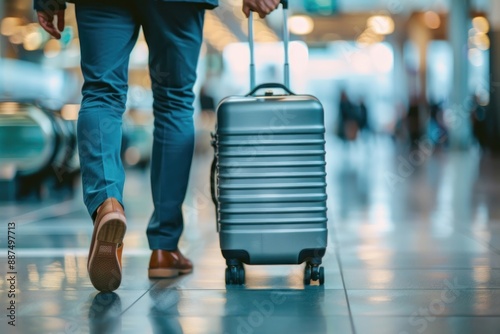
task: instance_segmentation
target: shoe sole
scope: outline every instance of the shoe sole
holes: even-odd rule
[[[171,278],[179,276],[181,274],[187,274],[191,273],[194,269],[173,269],[157,268],[155,269],[148,269],[148,274],[149,278]]]
[[[124,216],[118,213],[109,213],[103,217],[94,236],[95,240],[89,261],[88,271],[91,282],[96,289],[102,292],[110,292],[115,290],[120,286],[122,277],[121,266],[117,254],[117,248],[123,241],[126,230],[126,220]]]

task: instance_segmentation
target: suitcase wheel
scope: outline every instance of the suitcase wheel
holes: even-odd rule
[[[243,265],[229,265],[225,270],[225,280],[227,285],[241,285],[245,283],[245,273]]]
[[[310,262],[307,262],[307,263],[304,270],[304,285],[310,285],[311,281],[319,281],[319,285],[323,285],[324,283],[324,267],[320,267],[318,264],[314,264]]]

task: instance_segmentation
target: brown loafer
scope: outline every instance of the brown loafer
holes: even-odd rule
[[[193,268],[191,261],[183,256],[181,252],[177,249],[176,251],[153,250],[150,260],[149,266],[148,273],[149,278],[169,278],[178,276],[180,274],[186,274],[192,272]]]
[[[98,290],[104,292],[110,292],[115,290],[120,286],[122,274],[121,267],[121,259],[123,247],[123,240],[126,230],[126,220],[123,209],[119,202],[114,198],[109,198],[98,208],[97,215],[95,220],[93,234],[89,252],[88,263],[88,270],[90,279],[94,287]]]

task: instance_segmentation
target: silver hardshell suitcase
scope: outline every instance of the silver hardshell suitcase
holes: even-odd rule
[[[314,96],[293,94],[288,87],[288,29],[286,25],[286,4],[284,4],[285,85],[272,83],[254,86],[255,78],[253,55],[252,17],[249,18],[249,38],[251,57],[251,91],[248,95],[228,97],[222,100],[216,109],[217,120],[216,129],[212,142],[215,152],[211,175],[212,195],[215,204],[221,251],[226,261],[226,284],[243,284],[245,280],[243,264],[299,264],[306,262],[304,284],[310,284],[311,279],[324,284],[324,269],[320,267],[327,245],[327,226],[324,111],[320,102]],[[276,95],[275,88],[283,90],[286,94]],[[263,89],[267,89],[264,96],[256,94]]]

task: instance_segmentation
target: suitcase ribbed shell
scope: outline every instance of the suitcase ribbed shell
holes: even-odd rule
[[[327,241],[326,188],[324,122],[323,107],[315,97],[305,95],[274,96],[227,98],[220,103],[217,112],[216,142],[219,223],[221,248],[226,258],[248,253],[239,260],[251,264],[298,264],[313,256],[323,256]]]

